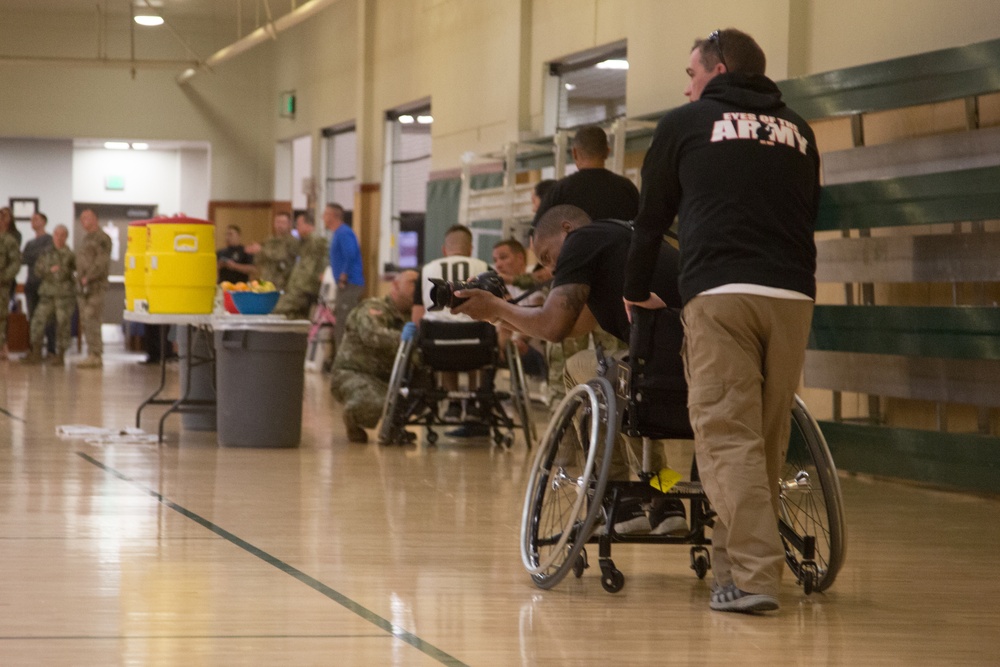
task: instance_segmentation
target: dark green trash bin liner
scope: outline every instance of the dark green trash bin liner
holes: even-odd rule
[[[296,447],[300,444],[303,403],[304,364],[308,332],[298,332],[216,328],[215,339],[217,380],[217,432],[219,445],[230,447]]]

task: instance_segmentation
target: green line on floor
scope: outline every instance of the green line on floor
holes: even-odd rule
[[[251,554],[300,581],[364,619],[443,664],[455,667],[467,667],[464,663],[434,646],[424,641],[417,636],[366,608],[318,580],[193,512],[173,502],[154,490],[103,463],[84,452],[77,451],[77,455],[90,463],[112,475],[141,489],[165,506],[175,511]]]

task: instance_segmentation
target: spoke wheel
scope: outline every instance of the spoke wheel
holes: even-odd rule
[[[824,437],[802,401],[796,397],[792,412],[792,431],[788,453],[780,481],[780,506],[779,529],[784,545],[787,563],[806,592],[825,590],[831,585],[843,563],[846,552],[846,531],[844,523],[841,492],[837,472]]]
[[[383,444],[393,444],[403,426],[398,424],[399,414],[400,392],[408,368],[411,349],[413,345],[413,340],[400,342],[391,373],[378,435],[378,443]]]
[[[580,553],[593,531],[602,510],[602,501],[607,482],[608,466],[616,434],[614,429],[607,429],[608,415],[615,416],[614,393],[609,382],[601,377],[573,388],[558,406],[536,452],[525,497],[521,531],[522,561],[537,586],[546,590],[556,585],[572,570]]]

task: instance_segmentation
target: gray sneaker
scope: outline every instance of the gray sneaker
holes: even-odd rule
[[[778,598],[765,594],[754,594],[743,591],[734,585],[730,584],[713,590],[710,601],[710,609],[718,611],[752,613],[777,610],[779,606]]]

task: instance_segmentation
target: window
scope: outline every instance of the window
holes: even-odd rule
[[[386,271],[396,268],[416,268],[423,260],[424,232],[427,203],[427,187],[431,164],[431,128],[433,121],[430,105],[424,101],[389,111],[386,115],[386,154],[388,162],[384,170],[382,220],[383,238],[380,250],[380,262]]]
[[[623,41],[571,55],[549,64],[549,74],[546,103],[546,134],[554,134],[557,130],[568,129],[590,124],[602,124],[626,115],[626,84],[628,65],[626,43]]]

